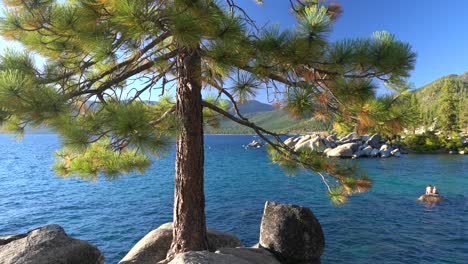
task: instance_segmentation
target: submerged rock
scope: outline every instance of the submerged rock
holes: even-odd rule
[[[321,225],[311,211],[307,208],[294,205],[277,204],[272,202],[266,202],[261,223],[259,245],[269,250],[274,253],[280,262],[284,264],[311,263],[318,263],[324,249],[325,241]]]
[[[139,241],[135,245],[119,263],[120,264],[152,264],[165,259],[173,238],[173,226],[171,222],[162,225],[146,235]],[[210,251],[214,251],[220,248],[229,247],[241,247],[242,245],[239,239],[232,235],[215,230],[207,229],[207,235]]]
[[[104,257],[101,253],[98,248],[85,241],[72,238],[67,235],[61,226],[52,224],[31,231],[26,234],[14,235],[15,236],[0,237],[0,263],[5,264],[52,264],[81,264],[85,263],[90,264],[100,264],[104,263]]]
[[[254,140],[248,144],[247,143],[247,147],[258,148],[263,146],[263,143],[260,141]]]
[[[418,200],[421,201],[429,203],[436,203],[441,201],[446,200],[446,198],[440,195],[436,194],[424,194],[419,197]]]
[[[356,158],[357,158],[365,156],[364,152],[361,150],[358,151],[351,157]]]
[[[387,149],[382,149],[384,150],[380,150],[380,157],[383,158],[387,158],[391,156],[391,151]]]
[[[395,149],[391,151],[391,155],[395,156],[396,157],[400,157],[401,156],[400,151],[397,147],[396,149]]]

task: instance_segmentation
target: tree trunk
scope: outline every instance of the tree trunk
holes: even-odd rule
[[[201,90],[202,86],[201,77],[201,60],[197,49],[192,49],[186,48],[177,56],[177,68],[176,113],[181,121],[181,127],[176,146],[176,156],[174,202],[173,223],[174,224],[172,245],[168,253],[168,259],[172,258],[177,254],[182,252],[193,251],[206,250],[207,246],[205,212],[204,183],[204,151],[203,128],[202,101]]]

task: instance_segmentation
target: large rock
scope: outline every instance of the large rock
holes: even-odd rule
[[[390,145],[384,144],[380,147],[380,151],[385,150],[387,150],[391,152],[393,149]]]
[[[304,136],[296,143],[294,147],[294,151],[299,151],[306,147],[309,147],[309,142],[313,137],[309,135],[305,135],[307,136]]]
[[[360,151],[355,152],[352,157],[353,158],[357,158],[365,156],[364,152],[362,150],[358,150]]]
[[[366,143],[367,141],[368,139],[369,141],[370,137],[369,135],[363,135],[361,138],[362,143]]]
[[[327,146],[325,139],[324,139],[319,136],[314,138],[312,138],[309,142],[309,146],[312,151],[315,151],[321,153],[327,148],[331,146]]]
[[[332,148],[326,148],[323,152],[324,155],[327,155],[328,152],[332,150]]]
[[[313,263],[318,263],[324,249],[325,242],[323,232],[320,224],[310,209],[294,205],[276,204],[272,202],[266,202],[260,229],[260,237],[259,242],[260,246],[269,250],[274,253],[280,262],[284,264]]]
[[[90,264],[99,264],[104,263],[104,258],[100,251],[94,246],[87,242],[69,237],[65,232],[63,228],[58,225],[49,225],[33,230],[25,234],[3,237],[0,238],[0,263],[5,264],[79,264],[85,263]]]
[[[381,136],[379,134],[375,134],[371,136],[366,142],[366,144],[374,148],[380,148],[380,146]]]
[[[173,236],[173,227],[172,223],[166,223],[144,236],[127,254],[118,264],[145,264],[156,263],[166,258],[166,256],[171,244]],[[207,231],[207,235],[210,251],[214,251],[220,248],[229,247],[238,247],[242,246],[240,240],[234,236],[214,230],[208,229]]]
[[[371,157],[377,157],[379,155],[380,151],[379,149],[375,148],[373,148],[370,154]]]
[[[305,135],[300,137],[299,137],[296,143],[296,145],[302,144],[303,143],[311,139],[313,137],[310,135]]]
[[[168,264],[253,264],[245,260],[232,255],[223,254],[219,254],[207,251],[192,251],[179,254],[172,260]],[[136,264],[139,264],[143,262],[133,262]],[[150,262],[154,264],[158,262]]]
[[[348,143],[339,146],[327,152],[326,155],[329,157],[352,157],[353,155],[354,149],[357,149],[358,145],[359,144],[353,143]]]
[[[180,254],[175,257],[169,264],[281,264],[275,257],[273,254],[266,250],[261,248],[223,248],[216,251],[215,253],[207,251],[193,251]]]
[[[384,150],[380,150],[380,157],[383,158],[387,158],[391,156],[391,151],[387,149],[382,149]]]
[[[362,151],[364,156],[371,156],[372,148],[371,146],[368,146],[364,148],[363,149]]]
[[[0,239],[0,246],[5,245],[15,240],[17,240],[23,238],[27,236],[27,234],[15,234],[17,235],[1,236]]]
[[[338,141],[342,142],[346,142],[355,140],[360,139],[359,135],[355,132],[353,132],[343,137]]]
[[[284,144],[291,148],[293,148],[296,143],[297,142],[295,142],[293,137],[291,137],[287,139],[284,141]]]
[[[392,150],[391,153],[392,156],[399,157],[401,156],[400,151],[397,147],[396,149]]]
[[[216,251],[216,253],[233,255],[239,258],[247,261],[253,264],[281,264],[271,252],[262,248],[223,248]]]

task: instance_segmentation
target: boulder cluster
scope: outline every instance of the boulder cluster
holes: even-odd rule
[[[311,264],[320,263],[320,257],[324,250],[324,236],[320,224],[309,208],[294,205],[276,204],[272,202],[266,202],[260,228],[259,243],[251,247],[244,247],[238,238],[232,235],[213,230],[207,229],[208,251],[193,251],[179,254],[168,264]],[[0,264],[14,264],[18,263],[31,264],[80,264],[84,263],[95,264],[103,264],[105,259],[96,247],[86,242],[68,237],[59,225],[49,225],[24,234],[0,237]],[[128,253],[118,264],[154,264],[165,259],[171,244],[173,233],[173,223],[166,223],[144,236]]]
[[[41,227],[30,231],[24,234],[20,234],[7,236],[0,236],[0,263],[5,264],[61,264],[104,264],[104,257],[97,247],[87,242],[69,237],[65,232],[63,228],[58,225],[53,224]]]
[[[385,143],[385,142],[379,134],[359,136],[355,131],[341,138],[337,138],[335,135],[325,136],[318,134],[297,136],[288,138],[284,142],[287,146],[291,148],[296,152],[300,151],[306,148],[319,153],[322,153],[328,157],[352,158],[369,157],[376,157],[387,158],[393,156],[398,158],[401,154],[400,149]]]
[[[309,264],[320,263],[320,258],[324,249],[324,235],[320,224],[309,208],[293,205],[277,204],[272,202],[266,202],[262,218],[260,229],[259,243],[251,247],[244,247],[237,237],[211,229],[207,230],[209,251],[193,251],[179,254],[168,264],[225,264]],[[166,223],[143,237],[118,264],[145,264],[156,263],[164,259],[170,246],[172,238],[172,223]]]

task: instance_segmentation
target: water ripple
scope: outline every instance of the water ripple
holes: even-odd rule
[[[326,248],[321,263],[465,263],[468,258],[468,202],[468,157],[455,155],[405,156],[399,159],[377,160],[358,160],[362,168],[366,170],[375,183],[370,192],[355,195],[345,206],[335,207],[331,205],[325,194],[326,190],[319,178],[303,172],[294,177],[284,176],[280,169],[267,160],[264,149],[245,150],[240,146],[252,140],[249,136],[209,136],[206,140],[207,145],[206,152],[206,206],[207,222],[210,227],[236,234],[247,247],[258,242],[259,226],[265,200],[273,200],[277,202],[299,204],[310,207],[321,223],[326,237]],[[100,181],[93,183],[72,179],[65,180],[52,174],[50,168],[53,162],[52,152],[59,147],[59,140],[53,135],[29,135],[20,145],[0,134],[0,189],[2,193],[0,201],[0,235],[23,232],[42,225],[53,223],[61,224],[69,235],[92,242],[101,249],[106,258],[106,263],[116,263],[140,238],[161,224],[172,220],[174,153],[155,163],[153,167],[145,176],[134,174],[123,177],[116,181]],[[436,206],[429,206],[416,200],[428,182],[437,185],[449,200]]]

